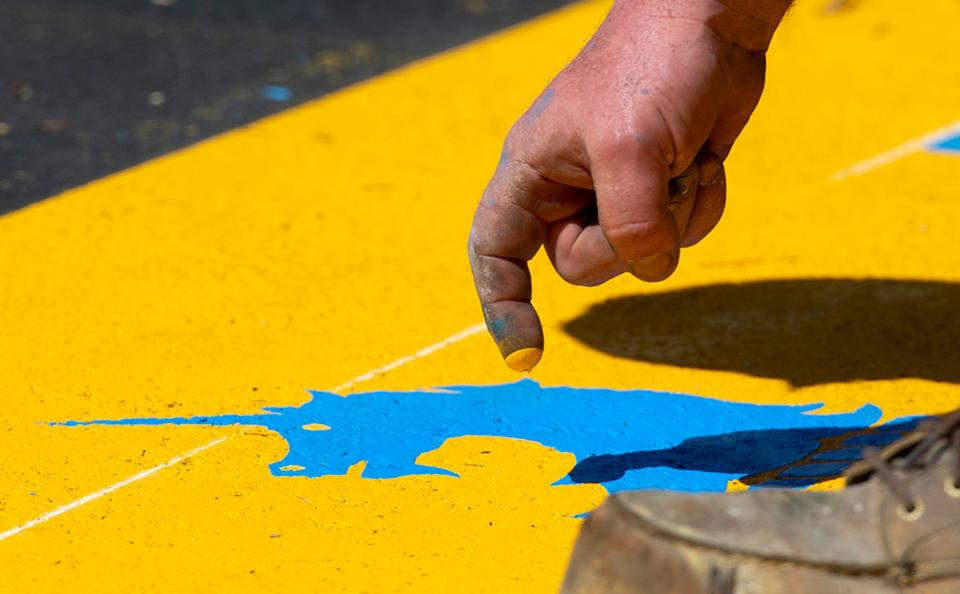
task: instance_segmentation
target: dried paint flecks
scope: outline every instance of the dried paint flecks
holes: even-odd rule
[[[488,313],[488,308],[484,307],[484,316],[487,322],[488,328],[496,341],[499,343],[507,339],[510,335],[510,331],[512,326],[513,314],[506,314],[498,316]]]
[[[539,119],[552,102],[555,96],[555,92],[553,88],[547,88],[530,107],[527,112],[525,118],[530,122],[534,122]]]

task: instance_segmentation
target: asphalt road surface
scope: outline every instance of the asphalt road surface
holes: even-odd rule
[[[565,0],[7,0],[0,4],[0,213],[7,212],[150,158],[518,22],[564,4]]]

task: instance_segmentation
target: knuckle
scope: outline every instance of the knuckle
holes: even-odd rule
[[[650,161],[664,167],[669,167],[676,159],[676,151],[668,130],[658,124],[642,125],[638,123],[625,127],[622,131],[606,130],[591,140],[589,151],[591,158],[598,160],[627,159],[635,161],[642,160]]]
[[[630,128],[624,131],[604,131],[592,144],[591,151],[598,159],[635,158],[648,154],[657,155],[657,141],[647,132]]]
[[[470,231],[468,236],[467,243],[467,252],[472,261],[477,256],[479,244],[479,241],[477,237],[477,231],[474,226]]]
[[[670,166],[677,158],[677,150],[668,130],[658,130],[653,133],[648,132],[638,131],[634,134],[634,140],[642,154],[646,155],[665,167]]]
[[[529,135],[519,130],[516,124],[508,134],[503,146],[499,161],[491,185],[500,188],[504,186],[510,186],[523,190],[528,189],[532,183],[536,183],[544,178],[538,165],[538,151],[534,140],[529,139]]]
[[[503,142],[501,154],[501,163],[505,163],[515,161],[525,143],[526,135],[520,122],[518,121],[509,130]]]

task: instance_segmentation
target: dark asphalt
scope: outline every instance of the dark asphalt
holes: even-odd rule
[[[531,17],[569,2],[562,0],[5,0],[0,3],[0,213],[6,212],[150,158]]]

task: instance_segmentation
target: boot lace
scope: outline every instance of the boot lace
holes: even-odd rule
[[[915,514],[922,510],[922,501],[913,495],[909,486],[909,472],[922,469],[935,461],[947,450],[952,450],[955,454],[951,482],[954,489],[960,490],[960,409],[946,416],[921,423],[916,431],[891,445],[882,452],[874,447],[865,448],[863,452],[863,461],[851,467],[846,476],[848,486],[862,482],[874,476],[884,484],[906,514]]]

